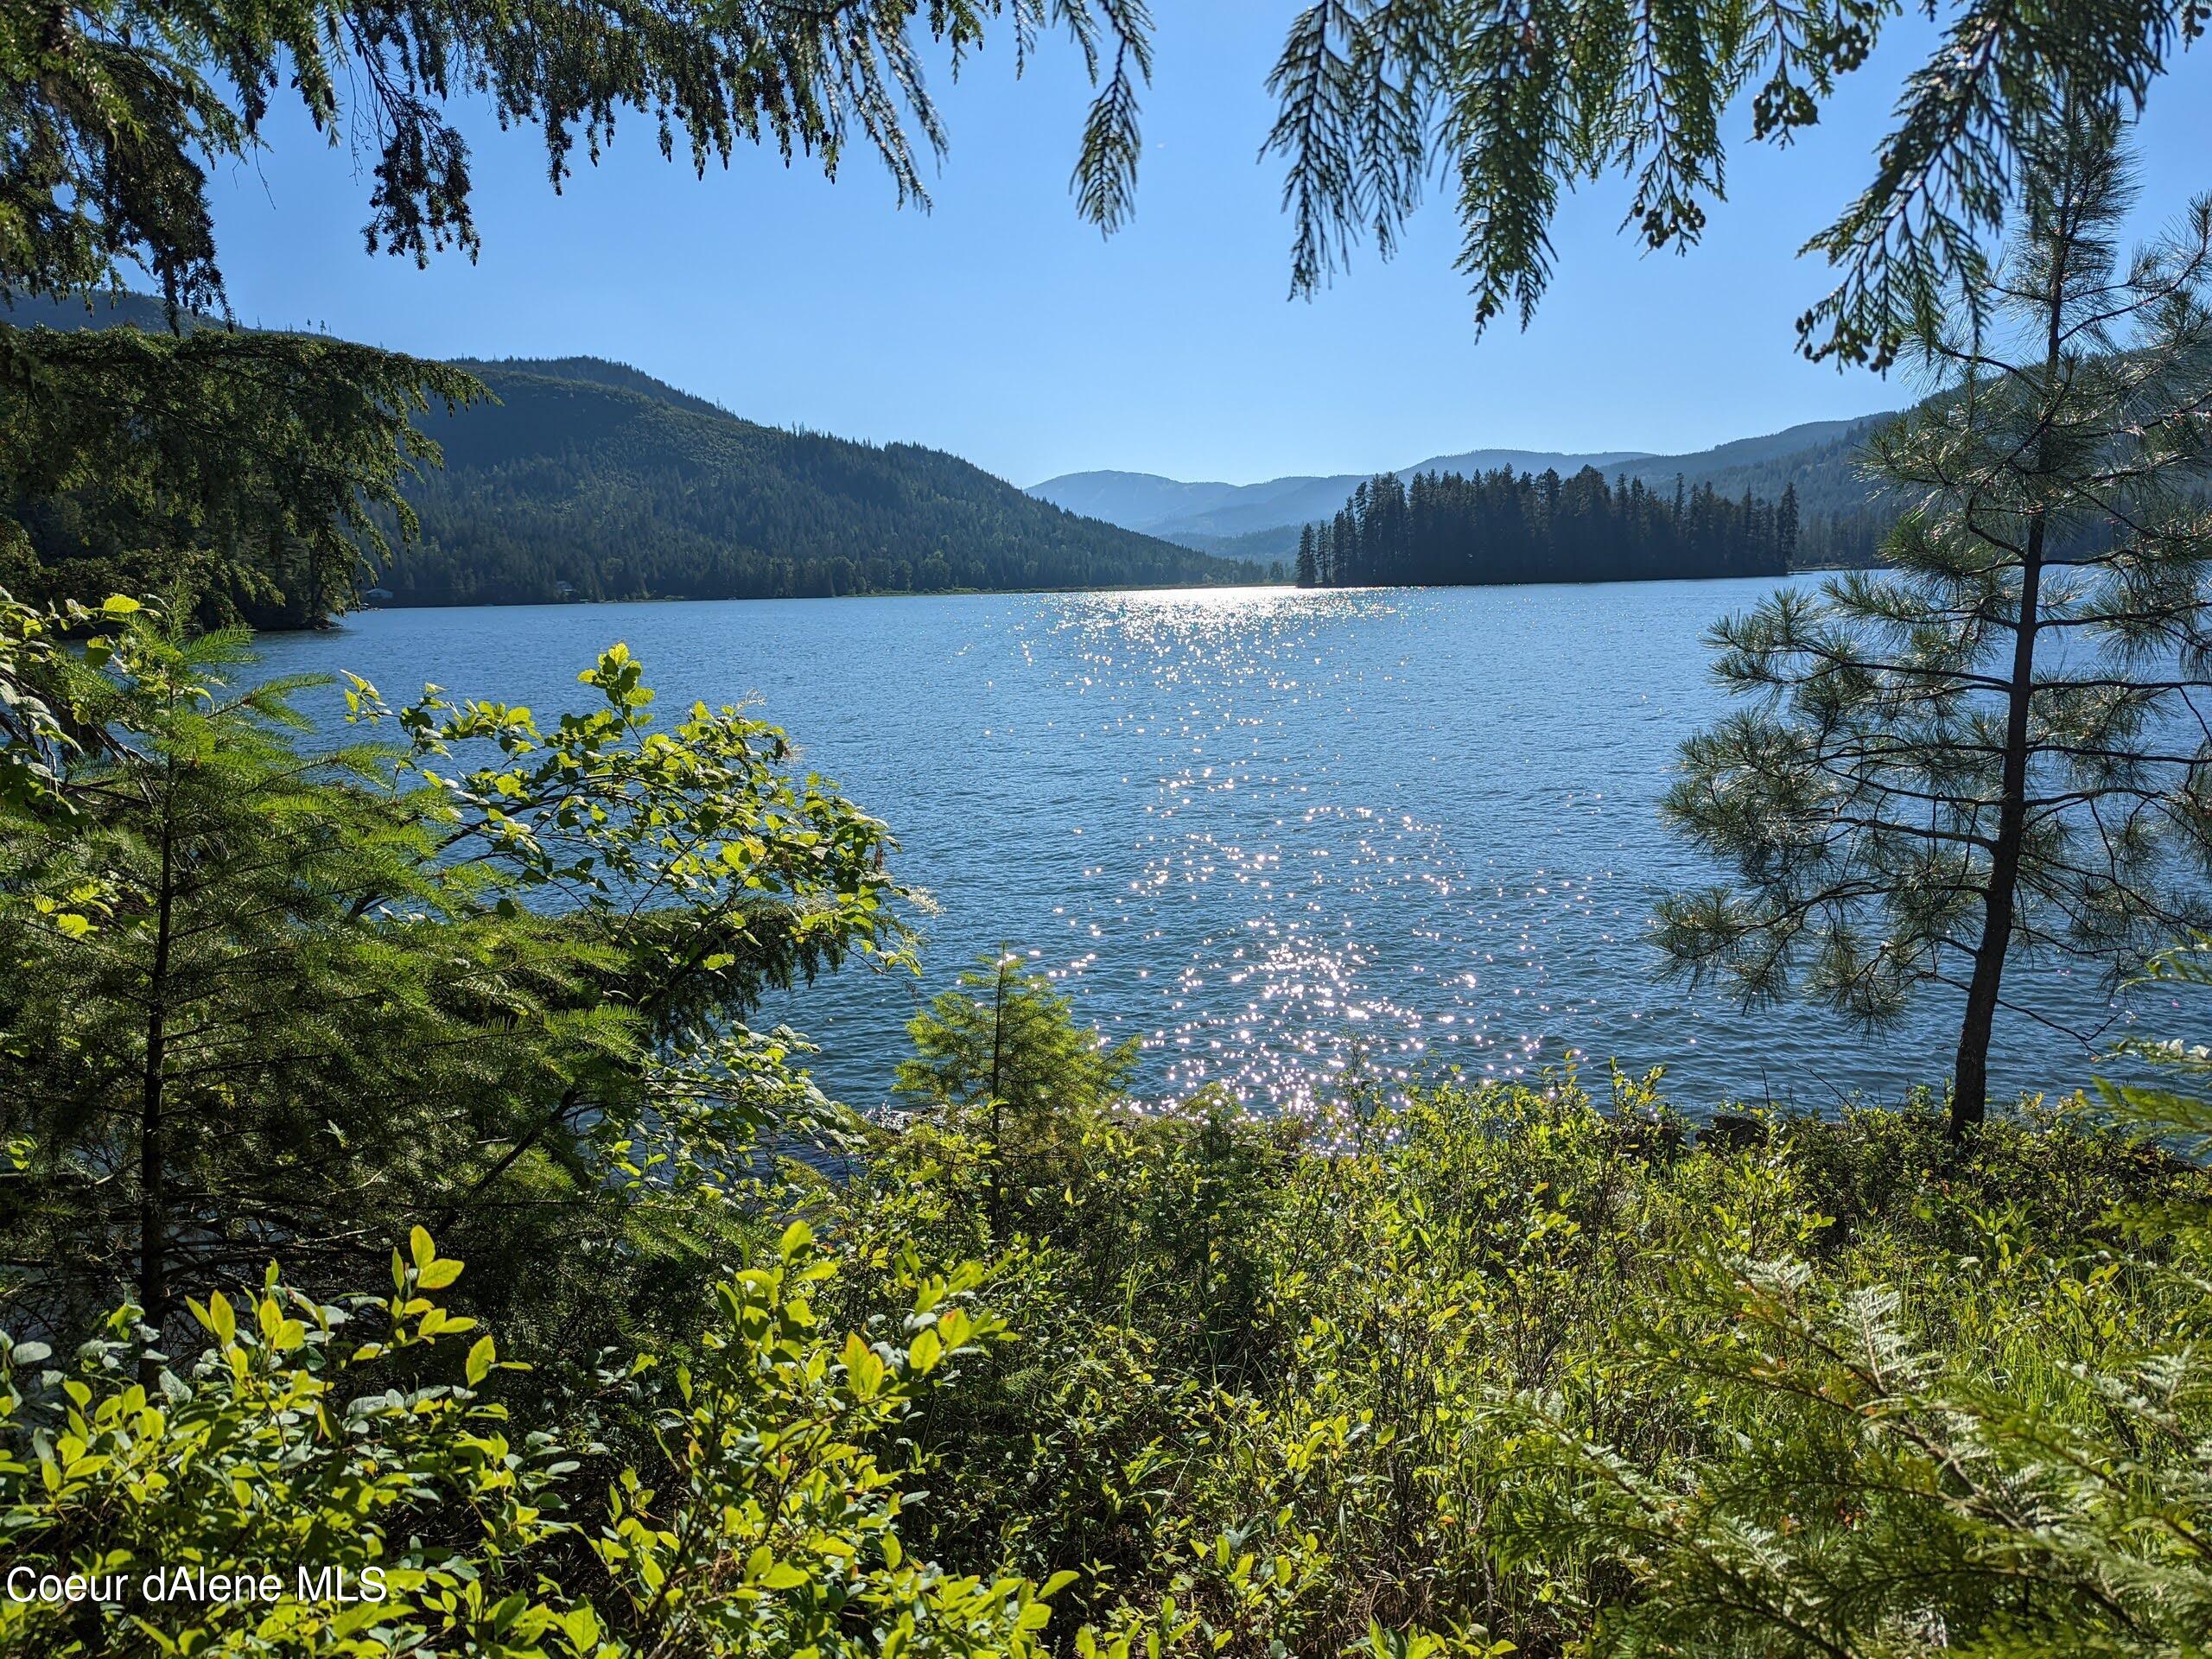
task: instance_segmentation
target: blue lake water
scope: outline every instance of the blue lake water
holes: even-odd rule
[[[1905,1025],[1872,1039],[1806,1005],[1748,1012],[1658,978],[1645,929],[1655,895],[1713,875],[1656,816],[1679,741],[1723,708],[1700,635],[1774,586],[1751,582],[1306,593],[1274,588],[1135,594],[895,598],[371,612],[333,632],[264,640],[270,670],[359,672],[396,701],[428,682],[550,712],[580,700],[575,674],[617,639],[639,655],[664,707],[746,700],[793,735],[807,761],[898,831],[898,875],[931,894],[922,979],[849,971],[779,1001],[772,1011],[824,1046],[814,1070],[831,1094],[863,1107],[885,1098],[908,1017],[979,953],[1004,943],[1034,958],[1109,1034],[1141,1037],[1147,1091],[1183,1093],[1219,1080],[1260,1104],[1287,1104],[1349,1064],[1375,1074],[1533,1075],[1579,1054],[1586,1069],[1668,1067],[1669,1096],[1694,1110],[1738,1098],[1824,1108],[1856,1090],[1882,1099],[1948,1075],[1956,1007],[1932,995]],[[2090,1049],[2042,1022],[2004,1020],[1992,1080],[2000,1089],[2072,1089],[2092,1075]],[[2030,1000],[2076,1028],[2109,1017],[2090,977],[2018,969]],[[2166,1035],[2167,998],[2134,1011]]]

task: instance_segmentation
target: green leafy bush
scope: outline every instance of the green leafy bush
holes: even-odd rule
[[[655,1456],[615,1471],[598,1503],[587,1502],[582,1458],[540,1429],[519,1436],[492,1386],[517,1369],[437,1298],[461,1274],[418,1230],[385,1297],[321,1306],[270,1277],[239,1306],[217,1294],[191,1309],[207,1344],[189,1365],[161,1368],[151,1388],[136,1378],[149,1333],[127,1307],[65,1363],[38,1343],[0,1340],[0,1529],[9,1572],[28,1593],[0,1598],[0,1654],[40,1659],[77,1654],[471,1654],[501,1659],[632,1659],[632,1656],[1020,1656],[1035,1651],[1058,1582],[945,1572],[901,1544],[902,1489],[868,1446],[893,1432],[918,1400],[1001,1333],[996,1320],[969,1307],[976,1269],[919,1281],[892,1336],[831,1338],[810,1300],[836,1273],[804,1225],[793,1224],[763,1262],[716,1287],[721,1316],[683,1367],[639,1359],[613,1390],[651,1421]],[[252,1580],[245,1596],[148,1593],[181,1569]]]
[[[1173,1653],[1339,1653],[1389,1639],[1535,1653],[1905,1653],[1936,1638],[1995,1651],[2173,1651],[2201,1611],[2187,1554],[2212,1517],[2202,1481],[2212,1399],[2190,1339],[2212,1320],[2201,1257],[2129,1217],[2212,1198],[2204,1169],[2075,1103],[2025,1103],[1959,1146],[1932,1107],[1756,1122],[1752,1133],[1695,1139],[1660,1100],[1656,1075],[1593,1099],[1578,1086],[1439,1088],[1350,1124],[1264,1125],[1225,1115],[1096,1115],[999,1232],[970,1201],[981,1148],[927,1127],[908,1129],[824,1204],[837,1244],[858,1262],[988,1258],[981,1294],[1007,1319],[1008,1339],[911,1431],[949,1472],[918,1522],[944,1559],[1012,1554],[1027,1572],[1080,1569],[1068,1598],[1096,1628]],[[2122,1561],[2134,1580],[2098,1593],[2154,1605],[2108,1618],[2083,1587]],[[842,1294],[871,1294],[864,1264]]]
[[[319,681],[256,682],[242,635],[186,636],[133,601],[43,613],[0,596],[0,1321],[80,1332],[127,1295],[158,1329],[181,1329],[184,1305],[280,1256],[295,1287],[325,1298],[356,1284],[417,1224],[478,1264],[467,1300],[535,1358],[645,1337],[681,1343],[708,1311],[707,1287],[751,1249],[757,1216],[732,1196],[753,1173],[758,1133],[828,1134],[845,1120],[804,1073],[801,1040],[746,1023],[764,991],[857,957],[881,966],[906,961],[886,828],[794,762],[784,734],[733,709],[696,705],[663,721],[639,660],[618,644],[582,671],[578,709],[541,721],[526,709],[424,694],[397,707],[358,678],[321,693],[352,717],[351,742],[313,743],[300,704]]]

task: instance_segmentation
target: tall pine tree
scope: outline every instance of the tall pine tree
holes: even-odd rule
[[[1993,287],[1991,326],[1931,335],[1924,348],[1941,393],[1875,441],[1875,467],[1910,507],[1885,549],[1889,569],[1834,579],[1816,594],[1787,592],[1714,631],[1719,675],[1749,706],[1689,742],[1667,813],[1695,842],[1732,868],[1733,882],[1662,905],[1659,938],[1675,965],[1752,1001],[1796,987],[1871,1024],[1895,1018],[1916,987],[1945,987],[1960,1000],[1952,1127],[1961,1132],[1985,1116],[1992,1027],[2013,957],[2066,957],[2123,974],[2183,930],[2212,922],[2212,747],[2201,718],[2212,697],[2212,528],[2202,486],[2212,475],[2212,200],[2198,200],[2177,234],[2122,265],[2111,239],[2132,199],[2116,121],[2092,111],[2056,127],[2024,155],[2022,225]]]

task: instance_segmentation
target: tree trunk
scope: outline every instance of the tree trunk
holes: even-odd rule
[[[166,1155],[164,1115],[167,1006],[173,925],[174,842],[169,801],[164,800],[160,851],[160,874],[154,956],[149,973],[142,1080],[142,1114],[140,1128],[139,1267],[137,1297],[145,1325],[157,1334],[162,1330],[168,1303]],[[150,1358],[141,1358],[141,1380],[151,1388],[160,1365]]]
[[[990,1161],[989,1218],[995,1239],[1002,1230],[1004,1154],[1002,1138],[1002,1097],[1001,1092],[1004,999],[1009,957],[1007,947],[1001,942],[995,976],[993,1015],[993,1046],[989,1082]]]
[[[1986,1119],[1988,1052],[2016,909],[2016,895],[2024,839],[2035,646],[2039,619],[2039,587],[2047,530],[2043,506],[2031,506],[2021,563],[2021,585],[2007,694],[2005,734],[2001,768],[1998,823],[1985,895],[1984,929],[1977,948],[1956,1056],[1949,1132],[1955,1141]],[[2041,426],[2035,444],[2034,472],[2045,470],[2044,436],[2058,413],[2066,315],[2066,296],[2077,179],[2068,181],[2068,195],[2060,200],[2045,301],[2047,310]]]
[[[1998,822],[1985,898],[1984,929],[1978,946],[1956,1056],[1948,1131],[1955,1141],[1986,1118],[1988,1052],[2015,912],[2015,896],[2024,838],[2032,675],[2044,524],[2039,517],[2030,526],[2023,564],[2019,612],[2007,699],[2007,718],[2000,781]]]

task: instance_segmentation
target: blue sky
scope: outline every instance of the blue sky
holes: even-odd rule
[[[855,154],[836,181],[751,151],[703,179],[660,160],[650,125],[633,121],[602,162],[551,194],[536,135],[474,130],[482,257],[448,256],[428,270],[362,251],[368,180],[352,158],[291,124],[256,165],[217,177],[218,227],[234,308],[247,322],[302,325],[426,355],[599,355],[626,361],[758,421],[947,448],[1024,486],[1063,472],[1107,467],[1243,482],[1288,474],[1376,471],[1472,447],[1672,451],[1902,404],[1911,387],[1796,359],[1792,320],[1826,289],[1824,268],[1794,253],[1866,181],[1892,96],[1925,35],[1900,30],[1793,150],[1742,145],[1703,245],[1686,257],[1644,256],[1617,231],[1626,193],[1610,181],[1567,200],[1554,233],[1559,267],[1535,326],[1473,337],[1449,200],[1433,199],[1390,264],[1368,254],[1314,302],[1289,302],[1280,163],[1255,160],[1273,111],[1262,84],[1292,5],[1164,7],[1135,223],[1109,241],[1076,220],[1067,188],[1085,90],[1072,50],[1050,50],[1017,82],[1005,52],[988,53],[937,92],[952,136],[927,214],[898,208],[880,168]],[[2145,229],[2212,183],[2212,63],[2202,51],[2159,86],[2144,129]]]

